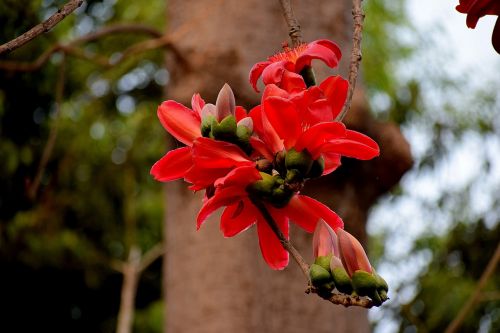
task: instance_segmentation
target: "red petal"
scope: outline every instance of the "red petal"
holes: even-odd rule
[[[266,145],[263,141],[258,138],[254,136],[252,136],[249,141],[253,149],[259,153],[261,157],[263,157],[270,161],[274,160],[274,155],[272,151],[270,151],[268,145]]]
[[[170,151],[153,165],[150,172],[156,180],[165,182],[175,180],[184,177],[187,171],[191,168],[193,164],[192,160],[191,147],[183,147]]]
[[[265,68],[271,64],[271,62],[267,61],[263,62],[260,62],[254,65],[251,70],[249,76],[249,80],[252,86],[256,92],[260,92],[259,91],[257,87],[257,82],[258,80]]]
[[[285,148],[288,149],[294,146],[297,139],[301,133],[301,123],[296,109],[294,105],[291,101],[278,97],[270,97],[263,101],[264,113],[263,118],[267,117],[271,125],[275,130],[278,135],[283,141]]]
[[[181,104],[171,100],[169,100],[162,103],[158,108],[157,114],[162,124],[166,130],[178,140],[186,145],[191,146],[195,138],[201,137],[201,131],[200,129],[201,123],[199,114]]]
[[[341,155],[340,155],[336,153],[328,152],[324,152],[320,155],[323,157],[325,164],[324,170],[322,175],[326,175],[332,172],[338,168],[341,164]]]
[[[231,143],[200,137],[195,140],[193,144],[193,160],[196,167],[209,169],[222,168],[227,168],[241,166],[251,166],[256,164],[248,158],[248,156],[236,145]]]
[[[340,154],[344,156],[365,160],[369,160],[379,155],[380,151],[377,143],[367,136],[358,132],[347,129],[345,138],[339,138],[331,140],[321,147],[321,152],[324,153],[328,152]]]
[[[347,97],[348,87],[349,84],[348,81],[339,76],[330,76],[321,83],[319,87],[323,92],[328,99],[331,104],[332,110],[332,114],[334,120],[342,109],[343,106]]]
[[[341,52],[339,47],[334,43],[328,40],[318,40],[311,43],[309,43],[306,49],[297,59],[295,65],[295,72],[300,72],[305,65],[310,65],[313,59],[317,59],[322,60],[325,64],[331,68],[337,67],[339,61],[341,58]]]
[[[279,270],[284,269],[288,264],[289,258],[289,254],[283,247],[281,243],[268,224],[259,213],[257,224],[259,243],[263,257],[266,262],[272,269]],[[286,238],[288,239],[289,233],[289,226],[288,219],[284,216],[275,212],[273,208],[268,206],[269,211],[273,217],[276,223]]]
[[[203,205],[198,214],[197,221],[197,228],[198,230],[208,217],[215,211],[221,207],[231,205],[237,202],[247,195],[246,191],[243,189],[239,189],[230,187],[228,188],[222,189],[216,192],[213,197],[206,201]]]
[[[214,185],[219,188],[220,187],[228,187],[233,186],[244,188],[250,184],[257,181],[263,178],[253,164],[252,166],[244,166],[236,168],[231,171],[224,177],[216,181]]]
[[[279,84],[280,87],[289,92],[298,92],[303,90],[307,88],[307,87],[302,76],[293,72],[286,70],[285,69],[282,76],[281,81]]]
[[[264,100],[268,98],[273,96],[276,97],[281,97],[287,99],[291,98],[290,97],[290,93],[274,84],[267,84],[263,93],[262,100]]]
[[[220,229],[225,237],[232,237],[246,230],[250,227],[256,222],[257,218],[257,213],[254,206],[250,202],[249,200],[241,200],[239,202],[229,206],[225,209],[221,217]]]
[[[201,120],[201,111],[205,104],[205,101],[201,98],[200,94],[197,93],[192,96],[191,104],[192,106],[192,110],[196,112],[200,118]]]
[[[235,113],[236,122],[238,122],[243,119],[247,117],[248,117],[248,115],[246,109],[241,106],[236,106]]]
[[[273,127],[272,126],[267,118],[262,111],[262,107],[260,105],[255,107],[250,111],[249,116],[252,118],[254,126],[254,131],[265,143],[272,152],[274,157],[274,154],[284,149],[283,143]]]
[[[307,196],[301,195],[295,195],[290,201],[288,205],[281,209],[292,221],[307,232],[313,232],[318,222],[322,219],[334,229],[343,227],[343,222],[339,216],[329,208],[323,204]]]
[[[279,86],[282,80],[283,74],[289,62],[285,61],[278,61],[280,62],[275,62],[270,64],[263,70],[262,75],[262,79],[264,84],[266,85],[271,84],[275,84]]]
[[[320,149],[325,143],[334,139],[344,137],[346,132],[345,125],[339,122],[327,122],[323,123],[319,123],[311,127],[302,134],[298,140],[295,147],[297,151],[301,151],[306,148],[312,155],[314,159],[318,158],[321,152]]]
[[[330,254],[334,254],[335,256],[339,256],[338,246],[338,242],[337,237],[335,233],[331,227],[323,221],[320,221],[316,226],[313,236],[313,254],[314,258],[321,256],[326,256]]]

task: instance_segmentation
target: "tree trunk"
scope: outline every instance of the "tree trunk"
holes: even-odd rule
[[[345,308],[331,304],[314,295],[305,295],[306,281],[293,260],[284,271],[272,271],[261,258],[255,227],[233,238],[224,238],[218,229],[218,216],[212,217],[197,233],[194,220],[201,203],[201,193],[192,194],[181,181],[166,185],[166,203],[165,236],[167,247],[164,265],[164,290],[166,298],[165,323],[166,332],[289,332],[355,332],[369,332],[366,310],[357,308]],[[169,0],[169,31],[175,31],[181,24],[196,18],[189,34],[175,45],[178,54],[188,61],[188,65],[182,65],[173,56],[168,64],[172,80],[168,88],[168,97],[188,105],[193,93],[199,92],[206,101],[213,103],[220,88],[226,81],[233,88],[238,104],[250,107],[258,104],[260,95],[253,91],[248,82],[248,73],[253,64],[280,50],[282,42],[288,40],[288,33],[278,1],[250,0],[245,1],[201,0]],[[381,146],[381,157],[371,162],[361,162],[344,159],[344,166],[329,177],[307,187],[306,192],[335,209],[346,223],[346,229],[362,240],[366,240],[365,224],[368,210],[378,197],[399,181],[400,177],[411,165],[409,147],[396,126],[377,122],[371,117],[361,89],[357,89],[352,109],[346,120],[348,127],[361,131],[373,137]],[[346,78],[351,46],[351,1],[336,1],[320,0],[296,2],[294,8],[306,41],[322,38],[334,40],[341,45],[344,55],[339,72]],[[311,261],[311,236],[292,226],[291,241]],[[319,66],[319,78],[324,77],[324,67]]]

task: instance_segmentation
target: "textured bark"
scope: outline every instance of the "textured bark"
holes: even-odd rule
[[[261,257],[255,227],[236,237],[225,239],[218,230],[217,216],[212,217],[197,233],[195,229],[195,216],[201,204],[201,194],[192,194],[180,181],[167,185],[165,232],[167,251],[165,262],[166,332],[315,332],[369,332],[366,310],[357,308],[345,309],[325,301],[314,295],[303,294],[307,283],[294,261],[283,271],[274,271],[268,268]],[[192,32],[174,46],[190,62],[188,67],[178,64],[173,56],[168,66],[172,76],[168,97],[188,105],[193,92],[200,92],[206,101],[214,102],[218,91],[227,81],[235,92],[238,104],[250,107],[259,103],[259,95],[252,90],[248,82],[248,72],[252,65],[279,50],[283,41],[287,40],[287,28],[277,1],[251,0],[243,1],[169,0],[170,31],[204,11],[209,13],[193,27]],[[305,190],[332,207],[345,219],[347,229],[362,240],[366,240],[365,224],[368,210],[378,197],[398,182],[400,177],[411,165],[409,147],[396,126],[377,122],[371,117],[363,96],[362,85],[358,83],[352,109],[346,118],[348,126],[368,134],[378,141],[382,150],[381,157],[371,162],[343,161],[344,166],[330,177],[322,179]],[[352,26],[350,1],[294,1],[294,10],[302,27],[305,42],[324,37],[340,43],[344,54],[339,71],[346,78]],[[292,226],[291,240],[311,262],[311,236]],[[319,79],[325,76],[324,67],[318,66]]]

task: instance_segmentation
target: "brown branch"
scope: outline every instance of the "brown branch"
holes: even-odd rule
[[[353,306],[357,306],[365,308],[369,308],[373,307],[373,303],[370,299],[366,297],[354,296],[343,294],[335,293],[331,293],[327,295],[322,293],[319,293],[317,289],[313,287],[309,287],[306,291],[307,294],[311,293],[315,293],[322,298],[334,304],[341,305],[346,307]]]
[[[290,0],[279,0],[283,13],[286,22],[289,29],[289,35],[292,42],[292,46],[296,46],[302,43],[302,38],[301,29],[297,19],[295,17],[291,4]]]
[[[83,0],[71,0],[66,4],[54,14],[47,19],[43,22],[37,25],[28,31],[14,39],[0,46],[0,54],[12,52],[14,50],[24,45],[43,33],[45,33],[49,31],[56,25],[75,10],[83,4]]]
[[[479,281],[474,291],[468,300],[463,306],[458,314],[446,329],[445,333],[453,333],[457,331],[460,327],[462,323],[478,301],[481,295],[481,291],[484,287],[493,273],[494,273],[500,259],[500,244],[498,244],[496,249],[494,253],[481,276]]]
[[[348,79],[349,83],[349,87],[346,101],[343,106],[342,110],[336,118],[336,121],[342,121],[345,116],[350,108],[358,74],[360,63],[362,58],[361,47],[362,34],[364,17],[365,17],[361,6],[362,0],[353,0],[352,14],[354,22],[353,35],[353,44],[349,68],[349,75]]]
[[[40,68],[50,59],[51,55],[59,51],[68,52],[75,50],[77,45],[93,41],[106,36],[119,33],[141,33],[149,35],[153,37],[158,38],[162,36],[161,32],[152,27],[141,24],[118,24],[108,26],[99,30],[77,38],[66,44],[56,43],[39,56],[35,61],[31,62],[5,61],[0,61],[0,70],[16,71],[25,72],[34,71]],[[87,55],[86,59],[96,62],[100,65],[109,66],[110,64],[108,60],[99,59],[95,57],[88,57]],[[79,53],[85,55],[84,51]]]
[[[33,181],[28,190],[28,197],[33,201],[36,197],[39,186],[47,164],[49,160],[55,145],[58,132],[61,109],[65,83],[66,59],[64,54],[60,65],[59,74],[55,89],[55,111],[53,117],[48,139],[43,151],[36,174]]]
[[[292,258],[296,261],[303,273],[306,277],[308,281],[310,280],[309,275],[309,265],[305,261],[298,251],[290,242],[284,235],[277,225],[273,218],[261,200],[251,198],[252,203],[257,207],[272,230],[278,238],[284,249],[288,251],[292,256]]]
[[[131,333],[134,314],[135,302],[139,277],[139,270],[141,258],[141,252],[136,246],[132,246],[129,253],[129,257],[127,261],[123,266],[123,280],[121,292],[120,306],[117,321],[117,326],[116,333]]]
[[[155,261],[163,255],[164,255],[166,249],[163,243],[158,243],[145,253],[141,260],[138,272],[141,273]]]

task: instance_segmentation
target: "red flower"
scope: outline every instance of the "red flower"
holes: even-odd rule
[[[254,130],[260,137],[252,137],[250,141],[254,149],[269,160],[273,160],[276,153],[292,148],[301,153],[305,148],[311,154],[314,161],[322,156],[325,161],[325,169],[323,174],[327,174],[337,168],[340,164],[340,156],[345,156],[365,160],[373,158],[379,155],[379,148],[376,142],[370,138],[358,132],[346,129],[344,123],[331,121],[339,108],[331,106],[336,104],[329,100],[328,96],[334,96],[332,87],[339,85],[338,77],[331,77],[320,85],[319,91],[327,94],[326,98],[319,98],[311,104],[310,95],[318,91],[317,87],[308,88],[309,93],[295,94],[296,98],[283,97],[282,90],[273,85],[267,85],[264,93],[262,105],[251,110],[250,114],[254,124]],[[345,99],[344,92],[340,94]],[[301,102],[301,98],[306,100]]]
[[[203,120],[211,117],[217,123],[229,116],[243,126],[253,127],[251,119],[246,116],[246,111],[241,107],[235,105],[234,96],[230,87],[226,83],[219,93],[216,104],[206,104],[199,94],[192,95],[192,110],[181,104],[171,100],[162,103],[158,109],[158,116],[164,128],[178,140],[188,146],[170,151],[152,166],[151,173],[155,179],[161,181],[170,181],[181,178],[193,184],[190,188],[194,190],[200,190],[209,186],[217,179],[224,176],[235,167],[246,165],[255,165],[239,147],[232,143],[202,137],[201,131]]]
[[[260,212],[251,201],[247,189],[249,185],[261,180],[262,176],[255,167],[243,166],[232,170],[227,176],[216,181],[215,185],[216,189],[214,195],[205,202],[198,215],[197,222],[198,230],[211,213],[222,207],[226,207],[221,217],[220,228],[225,237],[232,237],[256,224],[260,247],[264,259],[269,266],[274,269],[284,269],[288,263],[288,254]],[[322,219],[335,229],[343,227],[343,222],[336,214],[323,204],[307,196],[295,194],[284,208],[277,208],[271,204],[264,201],[265,206],[284,235],[288,238],[289,232],[289,219],[308,232],[313,232],[319,220]]]
[[[261,75],[264,85],[274,84],[288,91],[301,90],[306,88],[303,78],[299,74],[305,66],[310,66],[312,60],[317,59],[322,60],[328,66],[332,68],[336,67],[341,58],[341,52],[338,46],[334,42],[327,40],[319,40],[306,44],[302,44],[292,49],[285,47],[283,52],[273,55],[266,61],[255,64],[250,71],[249,80],[255,90],[259,92],[257,88],[257,81]]]
[[[500,15],[500,1],[496,0],[460,0],[460,4],[456,6],[456,10],[462,13],[467,14],[466,23],[469,28],[475,28],[477,23],[480,18],[486,15]],[[492,39],[492,43],[496,51],[500,54],[500,19],[497,19],[494,29]]]

